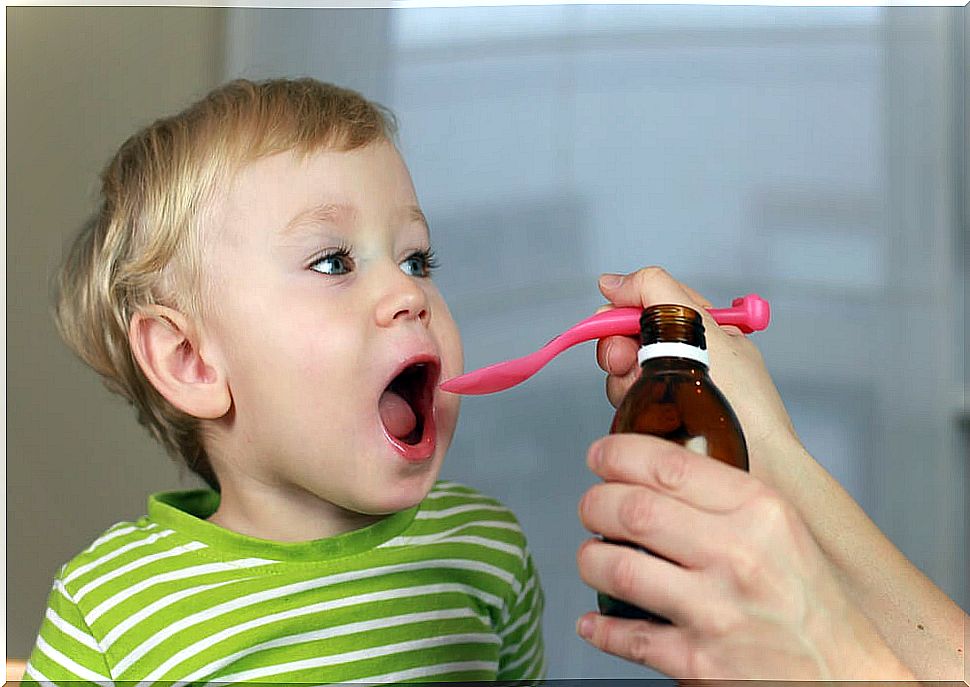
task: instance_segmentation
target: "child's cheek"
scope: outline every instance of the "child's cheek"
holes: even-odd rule
[[[434,311],[438,326],[436,327],[440,353],[442,360],[441,380],[461,374],[464,370],[463,346],[459,330],[444,300],[439,293],[434,299]]]

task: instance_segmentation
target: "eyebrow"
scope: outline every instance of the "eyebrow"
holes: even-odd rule
[[[407,208],[411,222],[422,224],[426,231],[430,236],[430,227],[426,217],[420,207],[413,205]]]
[[[355,209],[350,205],[330,203],[325,203],[310,207],[300,212],[288,221],[286,225],[279,230],[280,236],[289,236],[302,227],[311,224],[336,222],[353,217],[356,213]]]
[[[323,203],[306,209],[294,216],[278,233],[282,236],[289,236],[305,226],[317,223],[339,223],[343,221],[354,219],[358,213],[353,205],[334,203]],[[430,235],[430,229],[427,219],[420,207],[414,205],[410,205],[405,208],[409,221],[421,224]]]

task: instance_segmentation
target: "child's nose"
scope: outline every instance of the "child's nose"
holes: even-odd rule
[[[413,319],[419,321],[426,326],[430,323],[430,313],[427,295],[422,287],[417,283],[415,278],[400,273],[402,278],[396,279],[388,285],[378,304],[377,311],[378,324],[382,326],[390,326],[400,321]]]

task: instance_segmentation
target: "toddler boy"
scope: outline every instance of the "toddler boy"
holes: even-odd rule
[[[454,320],[430,276],[435,264],[429,233],[406,167],[393,142],[393,115],[351,91],[310,79],[230,82],[178,115],[158,121],[125,142],[103,173],[102,206],[77,239],[58,277],[56,320],[67,343],[137,410],[140,422],[176,457],[207,482],[209,489],[152,495],[145,518],[112,526],[58,573],[24,679],[186,683],[512,680],[540,678],[545,672],[541,633],[542,593],[523,533],[510,510],[466,486],[435,481],[457,421],[459,398],[436,390],[438,380],[462,373],[461,343]]]

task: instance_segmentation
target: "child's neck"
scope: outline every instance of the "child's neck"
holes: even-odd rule
[[[221,483],[220,507],[207,519],[212,523],[236,533],[260,539],[278,542],[296,542],[309,541],[331,537],[370,525],[386,517],[385,515],[368,515],[348,511],[304,491],[284,490],[257,485],[241,489],[237,485]]]

